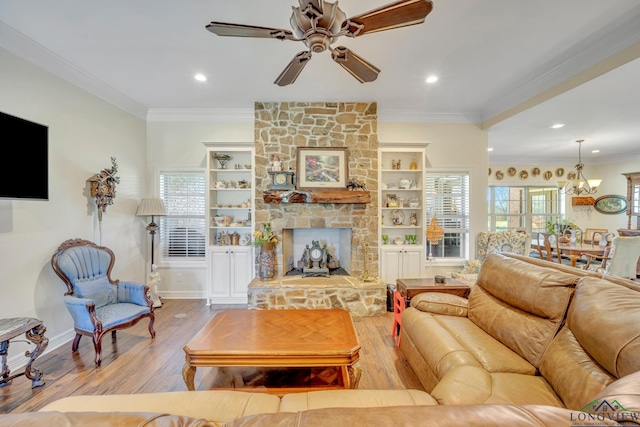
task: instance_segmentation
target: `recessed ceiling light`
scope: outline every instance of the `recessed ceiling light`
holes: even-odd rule
[[[488,150],[490,152],[494,150],[493,148],[489,147]]]
[[[563,127],[566,125],[563,123],[559,123],[552,125],[551,128],[554,129],[558,129]]]
[[[198,81],[203,82],[207,81],[207,77],[203,74],[200,73],[196,74],[195,73],[194,78]]]
[[[597,150],[592,150],[591,152],[595,154],[595,153],[599,153],[601,151],[599,150],[595,149]]]
[[[426,82],[429,83],[436,83],[434,82],[438,81],[438,77],[434,75],[433,75],[426,77]]]

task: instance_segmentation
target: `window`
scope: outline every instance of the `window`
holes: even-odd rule
[[[490,186],[488,190],[488,198],[489,218],[488,229],[494,231],[523,229],[531,233],[544,232],[548,221],[554,222],[562,213],[560,208],[563,204],[557,187],[540,187],[514,186],[508,187]]]
[[[434,258],[464,258],[468,257],[469,233],[469,174],[467,173],[428,172],[425,181],[426,199],[426,222],[429,226],[432,217],[436,217],[439,225],[445,232],[443,239],[437,244],[432,245],[427,241],[427,255]]]
[[[160,218],[160,241],[161,253],[163,261],[190,260],[203,261],[205,256],[205,177],[203,172],[173,171],[161,171],[160,176],[160,194],[165,206],[166,215]]]

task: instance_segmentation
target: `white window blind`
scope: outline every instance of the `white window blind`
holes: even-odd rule
[[[205,216],[206,212],[205,199],[205,177],[203,172],[191,172],[175,171],[175,172],[160,172],[160,195],[164,202],[166,215],[160,218],[160,243],[163,260],[203,260],[205,256]]]
[[[466,233],[469,231],[469,178],[468,174],[444,174],[430,173],[426,178],[426,195],[427,221],[433,216],[438,217],[439,225],[446,231]]]
[[[432,245],[427,241],[427,254],[435,258],[465,258],[468,254],[469,228],[469,173],[428,172],[425,180],[426,220],[429,225],[432,217],[437,217],[439,226],[443,228],[445,233],[442,240],[437,244]]]

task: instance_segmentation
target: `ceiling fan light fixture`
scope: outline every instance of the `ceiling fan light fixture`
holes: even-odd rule
[[[431,12],[433,5],[431,0],[400,0],[350,18],[338,7],[338,0],[333,3],[322,0],[298,0],[299,6],[293,7],[290,22],[293,31],[283,29],[212,21],[206,26],[207,30],[219,36],[269,38],[282,40],[303,41],[309,50],[306,55],[298,53],[277,78],[274,83],[280,86],[285,86],[293,83],[313,53],[318,53],[328,50],[332,52],[332,59],[340,65],[361,83],[375,81],[380,70],[345,47],[330,48],[332,44],[341,36],[355,37],[375,32],[389,30],[423,23],[427,15]]]

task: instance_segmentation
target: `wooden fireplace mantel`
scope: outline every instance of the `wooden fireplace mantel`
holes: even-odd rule
[[[361,204],[370,203],[371,199],[369,191],[353,191],[345,189],[323,189],[301,190],[292,189],[287,191],[277,190],[265,190],[263,193],[263,199],[265,203],[311,203],[328,204],[332,203],[339,204]]]

